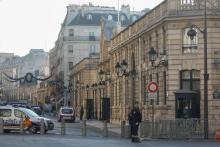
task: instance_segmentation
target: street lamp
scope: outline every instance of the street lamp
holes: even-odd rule
[[[97,83],[97,87],[99,84],[100,100],[100,109],[99,113],[100,119],[106,119],[102,117],[102,110],[103,112],[102,103],[102,98],[105,98],[105,93],[107,97],[107,95],[108,91],[107,93],[107,82],[111,82],[111,75],[109,71],[106,71],[102,69],[100,69],[98,73],[98,74],[100,80],[98,84]],[[103,95],[101,95],[102,91],[101,91],[103,88]]]
[[[164,58],[162,58],[156,66],[155,61],[156,63],[158,53],[156,51],[153,47],[151,47],[149,53],[148,51],[149,62],[151,62],[152,67],[156,68],[157,67],[163,66],[164,67],[168,66],[168,61]],[[154,136],[153,131],[154,133],[154,98],[151,98],[152,112],[152,136]]]
[[[129,71],[127,71],[128,65],[128,64],[124,58],[121,62],[122,63],[117,62],[115,66],[115,69],[118,77],[122,77],[125,76],[123,77],[128,78],[126,77],[131,76],[133,81],[131,82],[134,82],[134,79],[137,74],[137,70],[135,69],[133,69]],[[127,97],[127,93],[126,91],[128,83],[127,85],[127,79],[126,79],[125,79],[125,101],[124,99],[125,104],[125,108],[124,113],[125,111],[125,116],[124,116],[126,120],[126,107],[127,101],[126,103]],[[132,106],[133,108],[134,100],[134,84],[132,84]],[[120,86],[120,83],[119,84]]]
[[[148,52],[150,63],[151,61],[152,66],[154,66],[154,62],[155,62],[157,58],[157,54],[156,49],[155,51],[153,47],[151,47],[149,52]]]
[[[79,91],[78,90],[80,86],[80,83],[78,79],[76,82],[76,91],[75,104],[76,109],[78,104],[78,99]]]
[[[207,0],[205,0],[204,13],[204,29],[202,30],[197,26],[196,25],[192,25],[190,28],[190,29],[187,34],[190,38],[192,41],[196,35],[196,31],[192,28],[196,28],[203,34],[204,44],[204,139],[208,139],[209,128],[208,115],[208,84],[209,76],[207,66]]]
[[[122,60],[122,62],[121,63],[117,62],[115,66],[116,72],[118,77],[125,76],[129,75],[128,74],[128,72],[126,72],[126,71],[128,67],[128,62],[127,64],[126,60]]]

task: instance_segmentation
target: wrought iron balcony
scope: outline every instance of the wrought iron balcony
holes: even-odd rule
[[[99,41],[100,39],[100,37],[98,36],[64,36],[63,39],[63,41]]]

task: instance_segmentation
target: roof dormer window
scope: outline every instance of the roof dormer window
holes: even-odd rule
[[[121,22],[124,22],[125,21],[125,17],[126,16],[122,15],[120,17]]]
[[[90,14],[87,15],[87,20],[92,20],[92,15]]]
[[[108,15],[108,20],[112,20],[113,19],[112,15]]]

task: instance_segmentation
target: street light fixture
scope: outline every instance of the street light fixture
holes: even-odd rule
[[[125,78],[129,76],[131,76],[133,81],[131,82],[134,83],[134,79],[137,74],[137,70],[135,69],[133,69],[129,71],[127,71],[128,65],[128,64],[124,58],[121,62],[122,63],[118,62],[116,63],[115,68],[116,72],[118,77],[122,77],[124,76]],[[124,99],[125,103],[125,116],[124,116],[126,120],[126,113],[127,95],[126,88],[127,90],[127,83],[128,85],[126,78],[125,81],[125,101]],[[131,85],[133,85],[132,88],[132,106],[133,108],[134,100],[134,84]],[[120,82],[120,80],[118,81]],[[120,83],[118,84],[120,85]]]
[[[128,71],[127,73],[126,71],[128,67],[128,62],[127,64],[126,60],[122,60],[122,62],[121,63],[117,62],[115,66],[116,71],[117,75],[118,77],[119,75],[119,77],[128,75]]]
[[[149,52],[148,52],[150,63],[151,61],[152,66],[154,66],[154,62],[155,62],[157,58],[157,54],[156,50],[152,47],[151,47]]]
[[[153,47],[151,47],[149,52],[148,53],[149,60],[151,63],[152,67],[167,66],[168,64],[167,60],[165,58],[161,59],[157,65],[155,65],[155,61],[156,63],[158,53],[156,51]]]
[[[208,115],[208,84],[209,76],[207,66],[208,66],[207,63],[207,0],[205,0],[204,13],[204,29],[202,30],[197,26],[196,25],[192,25],[190,28],[190,29],[187,34],[190,38],[192,41],[196,35],[196,31],[193,29],[196,28],[203,34],[204,44],[204,139],[208,139],[209,128]]]

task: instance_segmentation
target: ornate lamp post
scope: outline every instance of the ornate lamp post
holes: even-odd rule
[[[152,66],[154,67],[154,62],[155,62],[157,58],[157,54],[156,50],[152,47],[151,47],[149,52],[148,53],[149,57],[149,61],[150,61]]]
[[[204,12],[204,29],[202,30],[197,26],[196,25],[192,25],[190,28],[190,29],[187,34],[190,38],[192,40],[196,37],[197,33],[193,28],[197,28],[203,35],[204,43],[204,139],[208,139],[209,128],[208,117],[208,84],[209,76],[207,66],[207,0],[203,0],[205,1]]]
[[[110,82],[111,79],[110,78],[111,74],[110,76],[110,72],[105,71],[101,69],[100,69],[98,73],[98,74],[100,81],[98,85],[99,85],[100,93],[100,104],[99,109],[100,107],[99,115],[100,117],[98,118],[102,119],[106,119],[102,117],[102,110],[103,112],[102,103],[102,98],[104,98],[106,93],[107,96],[107,86],[106,88],[108,80]],[[101,97],[102,91],[103,93],[103,94]],[[103,91],[102,90],[103,88]]]
[[[127,97],[128,99],[127,93],[128,92],[126,92],[128,88],[126,87],[128,86],[127,79],[128,76],[131,76],[133,81],[134,81],[134,79],[137,74],[137,70],[135,69],[133,69],[129,71],[127,71],[128,65],[128,64],[125,59],[120,62],[122,63],[117,62],[115,66],[116,71],[118,78],[123,77],[124,75],[125,79],[125,97],[124,102],[125,102],[124,119],[127,120],[126,117],[127,116],[126,113]],[[132,96],[131,94],[132,100],[132,106],[133,108],[134,100],[134,87],[132,84]],[[119,84],[120,86],[120,83]]]
[[[148,53],[149,60],[151,63],[152,67],[157,68],[155,67],[163,66],[167,66],[168,64],[167,59],[166,61],[163,57],[163,59],[159,61],[158,65],[155,65],[155,61],[157,60],[158,54],[154,48],[152,47],[151,47],[149,52]],[[151,99],[152,109],[152,126],[153,124],[152,129],[152,136],[155,136],[153,135],[154,133],[154,98]]]
[[[78,103],[78,97],[79,93],[80,83],[78,79],[76,82],[76,91],[75,102],[75,106],[77,109]]]

